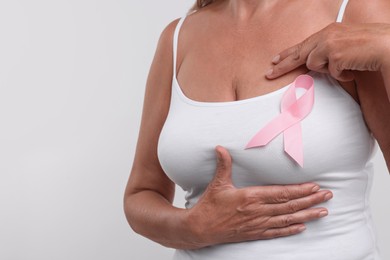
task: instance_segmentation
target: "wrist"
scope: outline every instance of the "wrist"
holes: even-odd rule
[[[200,221],[199,222],[200,218],[193,210],[194,209],[186,209],[183,213],[181,217],[181,222],[184,227],[186,227],[186,231],[184,231],[185,236],[184,239],[186,239],[191,249],[197,249],[211,245],[212,244],[207,242],[207,236],[206,236],[203,228],[204,226]]]

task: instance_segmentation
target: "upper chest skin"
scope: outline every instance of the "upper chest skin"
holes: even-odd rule
[[[333,22],[335,22],[341,1],[303,0],[279,0],[275,5],[253,16],[250,21],[238,21],[230,15],[225,4],[215,3],[196,13],[188,16],[184,22],[179,35],[177,66],[177,78],[181,88],[187,97],[194,100],[207,102],[241,100],[269,93],[290,83],[299,75],[307,72],[307,68],[303,66],[277,79],[269,80],[265,78],[265,74],[271,67],[271,60],[279,52],[299,42]],[[343,88],[356,99],[356,92],[353,83],[342,83]]]

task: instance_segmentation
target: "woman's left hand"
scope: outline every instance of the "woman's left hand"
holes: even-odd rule
[[[319,72],[328,73],[334,78],[340,81],[350,81],[354,79],[353,71],[381,71],[390,101],[390,24],[377,23],[351,24],[333,23],[320,31],[312,35],[300,43],[287,49],[276,55],[272,61],[275,66],[265,75],[269,79],[274,79],[302,65],[306,64],[308,69]]]

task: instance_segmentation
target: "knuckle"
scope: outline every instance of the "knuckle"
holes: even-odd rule
[[[279,237],[283,235],[283,233],[282,229],[277,228],[275,229],[274,229],[272,233],[273,233],[272,236],[275,237]]]
[[[272,204],[270,205],[269,205],[265,208],[266,210],[267,215],[270,216],[275,216],[279,215],[283,212],[280,207],[275,206],[277,205]]]
[[[292,215],[288,215],[283,218],[283,222],[284,226],[288,226],[292,224],[294,221],[294,217]]]
[[[256,193],[253,191],[249,189],[241,189],[239,195],[238,195],[242,204],[255,203],[259,202],[259,199]]]
[[[379,60],[374,60],[373,62],[369,63],[368,70],[371,71],[379,71],[381,66]]]
[[[295,61],[299,61],[301,57],[301,53],[300,53],[302,48],[302,44],[299,44],[296,49],[295,47],[294,49],[291,56],[293,57],[291,58]]]
[[[332,32],[329,36],[327,40],[327,43],[330,48],[334,49],[334,48],[339,46],[337,46],[339,43],[339,39],[338,41],[339,36],[338,33],[334,32]]]
[[[277,198],[278,202],[288,202],[290,201],[290,197],[291,195],[288,189],[286,188],[284,188],[280,190],[278,195]]]
[[[300,205],[299,202],[295,201],[291,201],[287,203],[288,211],[292,213],[296,212],[300,209]]]
[[[243,216],[249,216],[253,214],[253,212],[249,209],[247,204],[241,204],[237,206],[235,210],[236,210],[236,212]]]
[[[293,225],[293,226],[288,227],[287,235],[291,235],[299,233],[299,227],[297,225]]]
[[[248,200],[252,199],[257,197],[257,194],[255,190],[248,188],[244,189],[243,188],[240,192],[241,195],[243,199]]]
[[[336,51],[330,51],[328,56],[330,64],[331,63],[336,63],[340,62],[340,61],[342,58],[342,56],[340,52]]]
[[[328,51],[333,49],[335,44],[334,45],[334,40],[333,38],[328,36],[323,42],[323,44]]]
[[[257,234],[256,235],[255,240],[259,240],[270,239],[274,237],[273,234],[273,232],[269,230],[267,231],[262,231]]]
[[[241,214],[248,216],[256,214],[257,205],[258,203],[258,198],[257,200],[256,196],[253,196],[253,192],[247,191],[243,191],[241,195],[240,194],[238,200],[239,204],[236,208],[236,211]]]

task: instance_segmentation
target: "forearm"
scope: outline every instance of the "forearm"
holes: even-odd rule
[[[387,94],[386,84],[383,77],[384,75],[380,72],[372,72],[364,71],[355,73],[355,80],[361,108],[365,121],[369,129],[377,141],[385,159],[389,172],[390,170],[390,119],[389,115],[390,107],[390,103]]]
[[[164,246],[179,249],[194,249],[202,247],[199,243],[195,242],[195,236],[192,232],[187,220],[187,210],[174,207],[162,196],[156,192],[148,190],[145,190],[126,197],[124,203],[124,208],[126,217],[130,225],[135,232],[152,240]]]
[[[389,64],[383,65],[381,69],[381,72],[383,80],[387,94],[388,100],[390,103],[390,57],[389,58]],[[390,52],[389,51],[389,56],[390,56]]]
[[[383,82],[385,87],[388,100],[390,103],[390,48],[389,50],[389,54],[387,65],[383,66],[381,71]],[[381,147],[382,152],[384,156],[385,161],[388,169],[389,175],[390,173],[390,143],[388,142],[387,141],[386,145],[382,145],[386,147]]]

